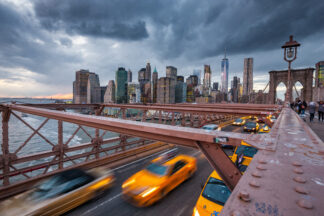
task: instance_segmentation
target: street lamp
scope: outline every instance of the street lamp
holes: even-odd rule
[[[288,78],[287,82],[288,85],[286,94],[285,101],[290,103],[292,98],[291,83],[291,62],[295,60],[297,56],[297,47],[301,45],[298,42],[293,40],[293,36],[291,35],[290,34],[289,41],[285,43],[282,47],[284,50],[284,60],[288,62]]]

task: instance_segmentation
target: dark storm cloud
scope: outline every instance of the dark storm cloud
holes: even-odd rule
[[[115,38],[125,40],[141,40],[151,36],[153,42],[152,45],[162,57],[167,59],[184,55],[191,58],[201,58],[215,56],[221,54],[226,46],[232,55],[242,53],[275,49],[293,33],[300,41],[315,33],[323,31],[324,27],[324,2],[320,0],[313,0],[309,1],[299,0],[274,1],[262,0],[230,1],[198,1],[194,0],[180,1],[174,1],[162,0],[158,1],[132,0],[89,1],[85,0],[59,1],[52,0],[50,1],[36,1],[34,9],[44,28],[53,31],[63,29],[70,34],[78,34],[99,37]],[[149,19],[155,29],[149,36],[146,23]]]

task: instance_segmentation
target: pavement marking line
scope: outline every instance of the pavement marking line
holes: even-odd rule
[[[176,216],[180,216],[187,208],[187,206],[183,207],[176,215]]]
[[[89,215],[89,213],[101,206],[102,206],[121,196],[123,194],[121,193],[118,194],[107,200],[97,205],[93,208],[92,208],[81,214],[82,215]]]
[[[192,154],[191,155],[191,156],[195,156],[199,154],[200,153],[202,152],[198,151]]]

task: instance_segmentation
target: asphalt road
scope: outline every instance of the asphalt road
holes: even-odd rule
[[[135,207],[124,201],[121,195],[121,185],[130,176],[144,168],[147,163],[158,155],[153,155],[146,159],[125,165],[115,170],[116,181],[114,186],[99,197],[94,200],[88,202],[64,215],[84,216],[89,215],[93,216],[100,215],[156,215],[154,216],[163,215],[174,215],[178,216],[183,215],[191,215],[196,202],[201,192],[201,184],[203,184],[212,171],[212,169],[205,157],[196,149],[183,147],[178,147],[180,153],[195,156],[197,159],[197,164],[198,168],[193,177],[176,188],[160,201],[152,206],[143,208]]]
[[[159,154],[155,154],[143,159],[122,166],[114,170],[116,181],[114,186],[99,197],[86,203],[71,211],[65,214],[71,216],[84,216],[89,215],[89,216],[112,215],[134,215],[134,216],[138,215],[163,216],[168,215],[177,216],[192,215],[192,211],[201,192],[201,185],[203,185],[212,171],[212,169],[208,162],[200,151],[196,149],[184,147],[178,147],[179,153],[193,156],[197,158],[197,164],[198,168],[193,177],[176,188],[161,200],[152,206],[143,208],[139,208],[132,205],[123,200],[121,186],[124,181],[132,175],[144,168],[147,163]],[[221,129],[224,131],[243,132],[243,127],[229,125]],[[227,154],[231,154],[233,150],[226,149]]]

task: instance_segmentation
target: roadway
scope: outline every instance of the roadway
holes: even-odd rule
[[[212,167],[199,150],[191,148],[178,146],[179,153],[193,156],[197,158],[197,163],[198,169],[193,177],[180,185],[157,203],[152,206],[143,208],[139,208],[132,205],[123,200],[121,186],[124,181],[132,175],[144,168],[146,164],[161,153],[154,154],[150,156],[114,169],[116,180],[115,185],[110,189],[95,199],[90,201],[79,207],[65,214],[67,216],[84,216],[89,215],[93,216],[110,215],[145,215],[153,215],[158,216],[173,215],[178,216],[191,215],[197,200],[201,192],[201,185],[203,185],[212,171]],[[243,127],[229,125],[221,129],[224,131],[243,132]],[[231,154],[234,152],[229,149],[225,149],[227,154]]]
[[[121,192],[121,186],[124,181],[132,175],[144,168],[148,162],[159,154],[152,155],[144,159],[124,165],[114,170],[116,181],[114,187],[104,193],[95,199],[84,204],[64,215],[77,216],[82,216],[89,215],[93,216],[106,215],[157,215],[174,215],[178,216],[185,215],[191,215],[196,202],[201,192],[201,184],[203,184],[212,171],[211,167],[200,151],[196,149],[184,147],[178,147],[179,153],[193,156],[197,158],[197,164],[198,168],[197,171],[192,178],[182,184],[157,203],[150,207],[142,208],[135,207],[123,200]]]

